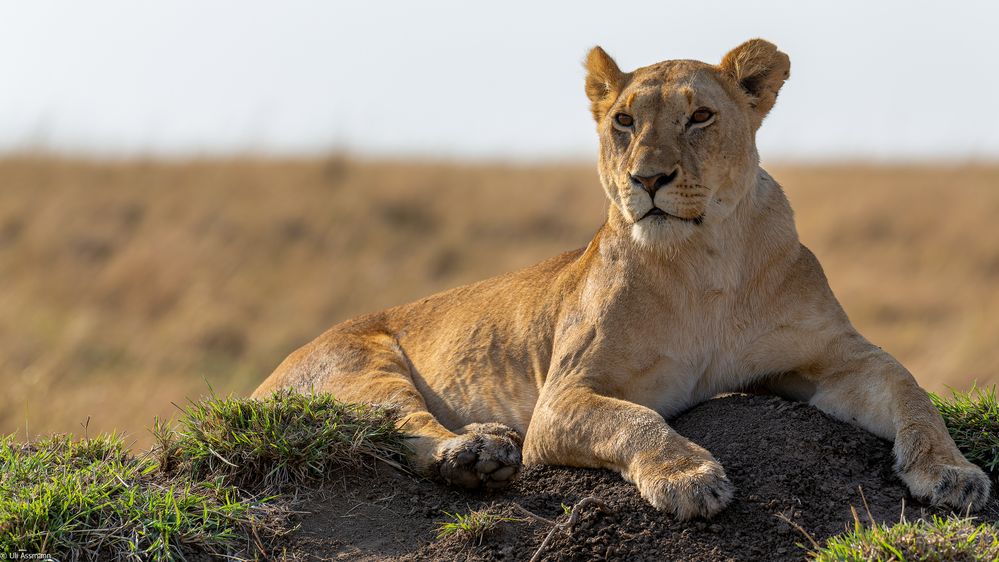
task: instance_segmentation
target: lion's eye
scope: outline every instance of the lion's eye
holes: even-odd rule
[[[617,113],[614,117],[615,122],[619,125],[623,127],[631,127],[634,123],[633,117],[627,114],[623,113]]]
[[[693,112],[690,118],[690,124],[701,124],[706,122],[710,120],[714,115],[714,113],[708,109],[702,107]]]

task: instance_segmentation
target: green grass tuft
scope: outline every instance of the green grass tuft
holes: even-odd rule
[[[235,489],[203,482],[175,481],[164,478],[153,461],[131,455],[119,435],[106,435],[76,441],[70,436],[56,436],[28,444],[15,443],[12,436],[0,437],[0,553],[24,552],[53,555],[60,560],[107,560],[114,559],[179,560],[195,551],[217,556],[230,556],[254,551],[248,537],[255,531],[273,531],[280,521],[280,512],[257,501],[242,499]]]
[[[375,407],[342,403],[325,394],[304,395],[282,390],[263,400],[212,397],[189,405],[175,425],[157,423],[153,431],[160,443],[149,455],[133,456],[118,434],[75,440],[70,436],[56,436],[25,444],[16,443],[13,436],[0,437],[0,553],[24,552],[53,555],[57,560],[186,560],[199,554],[217,558],[266,557],[265,548],[270,539],[286,531],[287,508],[275,496],[261,497],[262,493],[302,483],[329,478],[342,469],[366,466],[379,459],[392,463],[403,455],[403,439],[390,412]]]
[[[302,394],[282,389],[263,399],[227,398],[213,397],[187,406],[178,424],[171,426],[157,423],[153,430],[157,440],[160,462],[166,471],[184,473],[195,479],[208,479],[250,490],[267,491],[280,490],[312,481],[320,481],[342,473],[345,468],[359,468],[381,460],[398,466],[404,454],[404,439],[391,412],[378,407],[340,402],[328,394]]]
[[[471,511],[467,514],[453,513],[444,513],[452,520],[439,523],[435,530],[439,540],[451,537],[456,537],[461,540],[480,545],[485,537],[502,523],[507,522],[523,522],[527,519],[513,517],[506,513],[496,513],[486,510]]]
[[[962,393],[952,390],[949,399],[930,392],[931,399],[942,415],[950,433],[958,447],[968,460],[983,468],[994,478],[999,476],[999,409],[994,386],[990,388],[979,388],[974,385],[968,393]]]
[[[818,562],[894,562],[981,561],[993,561],[999,559],[999,539],[996,528],[988,524],[975,525],[972,520],[953,517],[943,518],[934,515],[931,520],[918,520],[914,522],[904,522],[891,526],[883,525],[863,526],[857,520],[854,530],[828,539],[826,546],[812,553],[813,559]]]

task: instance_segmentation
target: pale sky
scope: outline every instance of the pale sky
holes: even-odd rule
[[[625,70],[670,58],[692,58],[717,63],[726,51],[752,36],[770,39],[791,56],[792,75],[758,137],[764,159],[857,159],[922,161],[938,155],[957,160],[999,160],[999,2],[847,1],[724,2],[700,0],[644,2],[438,1],[278,1],[0,0],[0,152],[39,149],[102,155],[196,155],[239,152],[314,153],[343,149],[362,154],[513,159],[583,159],[595,157],[596,140],[583,91],[582,59],[590,46],[600,43]]]

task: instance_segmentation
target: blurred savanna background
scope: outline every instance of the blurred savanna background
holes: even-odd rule
[[[757,137],[765,168],[783,185],[796,212],[800,237],[821,259],[833,288],[859,330],[905,363],[924,386],[933,390],[999,382],[999,100],[999,77],[988,69],[999,42],[987,27],[999,10],[984,1],[960,13],[902,3],[817,5],[777,1],[751,7],[709,1],[692,6],[634,2],[620,4],[621,17],[607,18],[597,3],[510,4],[490,9],[452,1],[372,7],[296,1],[277,7],[255,2],[138,4],[103,1],[89,4],[0,4],[0,247],[0,432],[26,437],[45,432],[127,431],[138,447],[151,442],[146,427],[206,392],[248,394],[286,355],[336,322],[519,267],[586,244],[605,216],[606,204],[595,170],[596,140],[582,87],[581,59],[589,46],[600,43],[627,69],[671,57],[718,61],[727,50],[753,35],[771,39],[792,56],[792,77]]]

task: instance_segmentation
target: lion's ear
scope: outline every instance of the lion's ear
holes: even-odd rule
[[[625,74],[621,72],[614,60],[600,47],[596,46],[590,50],[585,62],[587,73],[585,84],[586,93],[591,103],[591,110],[595,120],[599,121],[608,111],[620,93],[625,81]]]
[[[752,108],[758,116],[757,125],[769,113],[785,80],[789,77],[790,63],[789,57],[770,42],[760,39],[752,39],[731,50],[723,59],[719,67],[722,72],[732,77],[748,96]]]

